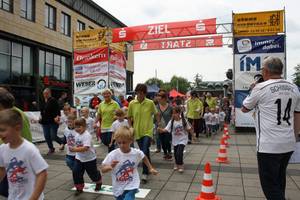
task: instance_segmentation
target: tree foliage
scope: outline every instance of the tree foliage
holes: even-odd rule
[[[163,81],[157,78],[154,77],[149,79],[144,83],[148,85],[153,85],[154,84],[158,86],[158,87],[162,87],[164,83]]]
[[[170,81],[171,82],[164,82],[161,80],[157,78],[151,78],[146,81],[145,84],[150,85],[155,84],[160,88],[164,89],[167,91],[169,91],[173,89],[177,89],[177,85],[178,87],[178,91],[182,93],[186,93],[191,87],[189,81],[185,78],[178,76],[173,76]]]
[[[295,71],[296,72],[292,75],[293,77],[293,82],[298,86],[300,86],[300,64],[296,64],[298,65],[294,67]]]

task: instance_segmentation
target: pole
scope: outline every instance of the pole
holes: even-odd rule
[[[284,20],[284,50],[285,56],[284,60],[285,64],[284,77],[286,80],[287,76],[287,59],[286,44],[286,21],[285,6],[284,9],[284,16],[283,14]]]
[[[176,87],[178,93],[178,78],[177,80]]]
[[[108,70],[107,81],[108,89],[110,89],[110,31],[108,27],[107,26],[106,37],[107,43],[107,47],[108,51],[107,49],[108,63]]]

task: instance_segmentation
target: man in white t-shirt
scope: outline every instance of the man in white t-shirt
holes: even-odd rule
[[[21,137],[22,121],[22,117],[19,112],[11,109],[0,111],[0,138],[5,144],[1,145],[0,164],[0,182],[7,173],[8,185],[9,183],[8,200],[29,200],[33,199],[40,200],[44,200],[43,190],[45,186],[47,178],[47,171],[48,165],[41,155],[38,149],[31,143]]]
[[[280,59],[275,57],[269,57],[264,60],[262,67],[262,74],[265,82],[255,84],[251,94],[244,100],[242,110],[244,112],[248,112],[253,109],[255,109],[255,113],[257,140],[257,153],[258,167],[261,185],[266,198],[272,200],[276,199],[281,200],[285,200],[286,172],[288,162],[295,148],[295,143],[294,124],[299,124],[300,106],[300,94],[297,86],[281,78],[281,76],[283,69],[283,65]],[[299,121],[294,121],[295,118]]]

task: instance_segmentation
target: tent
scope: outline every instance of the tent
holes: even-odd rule
[[[186,95],[180,93],[174,89],[173,89],[169,92],[169,96],[174,98],[178,96],[181,97]]]

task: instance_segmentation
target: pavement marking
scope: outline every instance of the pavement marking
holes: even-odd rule
[[[95,191],[95,184],[93,183],[85,183],[85,187],[84,187],[83,191],[89,193],[102,194],[109,195],[113,196],[112,187],[113,186],[107,185],[102,185],[101,190],[99,191]],[[138,198],[145,198],[151,190],[152,189],[138,189],[138,193],[135,194],[135,197]],[[76,189],[74,186],[71,190],[75,191]]]

